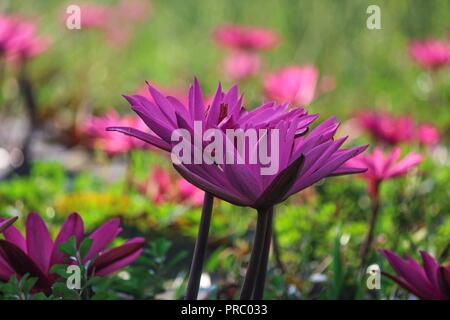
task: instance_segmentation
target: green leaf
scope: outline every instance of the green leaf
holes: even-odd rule
[[[68,288],[66,283],[64,282],[57,282],[52,286],[53,294],[54,296],[64,298],[62,299],[71,300],[78,300],[81,298],[76,290],[70,289]]]
[[[24,282],[22,286],[22,291],[27,294],[30,293],[31,290],[34,286],[38,280],[38,278],[34,277],[30,278],[27,278]]]
[[[60,245],[59,250],[62,252],[71,256],[76,256],[77,252],[76,238],[75,236],[71,236],[68,241]]]
[[[88,252],[92,244],[93,240],[90,238],[86,238],[81,242],[79,252],[81,257],[85,257],[85,256]]]
[[[55,266],[54,264],[50,270],[50,272],[56,274],[65,279],[70,275],[67,273],[67,269],[68,265],[60,264],[56,264]]]

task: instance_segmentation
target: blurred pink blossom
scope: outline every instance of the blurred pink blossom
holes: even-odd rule
[[[405,175],[407,173],[421,162],[423,158],[422,155],[416,153],[410,152],[400,160],[401,151],[400,148],[396,147],[387,154],[384,154],[380,147],[375,147],[372,154],[361,154],[354,158],[353,158],[346,162],[346,166],[357,168],[367,168],[367,171],[361,175],[368,181],[368,186],[369,194],[373,195],[377,193],[379,188],[379,185],[382,181]]]
[[[414,137],[415,124],[411,116],[395,116],[385,112],[379,112],[371,110],[365,110],[357,113],[357,120],[359,125],[368,132],[378,141],[393,145],[403,142],[411,141]]]
[[[81,17],[80,15],[81,24],[81,28],[107,28],[108,26],[110,17],[114,14],[112,7],[100,5],[92,4],[80,4],[80,9]]]
[[[236,51],[231,53],[225,58],[224,63],[224,71],[226,76],[232,80],[242,80],[254,76],[259,72],[261,64],[261,58],[256,54],[243,51]]]
[[[81,19],[81,28],[92,29],[96,29],[104,33],[105,37],[110,44],[117,46],[121,46],[127,43],[133,35],[133,26],[131,22],[141,22],[146,20],[149,16],[151,12],[151,6],[149,1],[145,0],[123,0],[115,5],[103,5],[86,3],[80,5]],[[64,11],[63,20],[65,21],[68,15]]]
[[[409,50],[410,54],[415,61],[425,68],[436,69],[450,64],[450,42],[442,41],[431,39],[420,41],[412,41],[409,46]]]
[[[434,145],[438,144],[440,137],[438,129],[434,126],[430,124],[421,124],[418,128],[417,137],[420,143],[424,145]]]
[[[411,116],[405,115],[393,115],[383,111],[383,112],[371,110],[363,110],[357,114],[356,118],[360,127],[372,135],[377,141],[392,145],[408,142],[417,141],[421,144],[426,145],[434,145],[438,143],[440,138],[438,129],[431,124],[427,123],[421,124],[417,124]]]
[[[226,24],[217,28],[214,34],[214,39],[219,45],[233,49],[256,51],[259,50],[266,50],[271,49],[278,44],[279,38],[276,33],[268,29],[257,27],[244,26],[228,24]]]
[[[91,147],[101,149],[109,155],[111,156],[116,154],[128,152],[134,149],[141,149],[146,147],[144,142],[124,135],[114,134],[105,130],[107,127],[118,124],[125,127],[131,127],[142,130],[148,131],[147,127],[139,117],[135,116],[125,116],[121,117],[115,110],[111,110],[105,116],[91,116],[86,120],[82,129],[82,133],[87,138],[88,143]]]
[[[139,185],[140,192],[149,195],[155,204],[168,203],[182,203],[198,207],[202,205],[203,203],[204,192],[187,181],[183,178],[175,178],[165,169],[159,166],[155,166],[152,172],[147,180]]]
[[[151,14],[152,9],[151,6],[151,2],[148,0],[122,0],[118,5],[116,10],[127,20],[132,21],[138,22],[145,21]]]
[[[296,104],[305,105],[311,103],[313,100],[315,95],[318,78],[318,69],[313,65],[307,65],[299,66],[293,65],[278,70],[273,73],[266,75],[264,81],[264,87],[265,93],[268,99],[276,101],[280,103],[288,102]]]
[[[192,205],[200,207],[203,203],[204,196],[204,192],[200,189],[193,185],[183,178],[179,178],[178,180],[177,178],[177,185],[181,199],[181,201],[190,203]]]
[[[48,37],[42,37],[37,35],[37,25],[32,21],[26,20],[17,16],[0,14],[0,55],[11,61],[22,61],[38,55],[43,52],[48,48],[50,41]]]

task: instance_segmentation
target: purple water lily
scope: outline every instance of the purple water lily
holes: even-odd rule
[[[7,281],[11,276],[15,275],[20,278],[28,273],[32,277],[36,277],[38,281],[33,289],[50,295],[52,285],[59,278],[50,271],[53,265],[69,263],[68,256],[59,250],[60,245],[66,242],[74,235],[79,246],[85,237],[83,220],[77,213],[73,213],[65,220],[54,242],[44,221],[37,213],[29,213],[26,223],[26,236],[24,237],[18,229],[11,224],[12,219],[0,218],[0,226],[7,226],[0,229],[4,236],[4,240],[0,240],[0,281]],[[120,246],[109,249],[106,248],[117,236],[121,231],[119,219],[111,219],[105,223],[88,236],[93,241],[84,259],[84,263],[93,259],[93,263],[90,268],[90,272],[98,276],[105,276],[130,264],[142,254],[144,242],[144,238],[138,237],[129,240]]]
[[[186,296],[187,299],[196,299],[206,246],[214,196],[236,205],[254,207],[258,212],[258,222],[251,259],[241,294],[242,299],[261,299],[264,285],[256,287],[256,282],[264,284],[272,226],[273,206],[324,178],[330,176],[363,172],[365,169],[343,166],[347,161],[365,150],[367,146],[360,146],[347,149],[340,149],[347,138],[333,139],[339,125],[334,117],[323,122],[308,134],[309,127],[319,115],[309,115],[303,108],[289,108],[289,104],[266,103],[250,111],[246,110],[243,105],[243,97],[238,95],[237,87],[233,86],[228,92],[223,92],[220,83],[210,104],[206,105],[199,83],[195,80],[189,91],[189,102],[186,106],[174,97],[165,96],[149,84],[148,89],[155,103],[139,95],[125,97],[135,111],[147,125],[152,133],[142,132],[134,128],[114,127],[107,129],[121,132],[147,142],[166,151],[172,151],[175,145],[171,138],[174,130],[182,129],[191,136],[196,136],[196,124],[200,123],[202,131],[210,129],[218,129],[218,139],[225,142],[226,150],[215,150],[213,161],[200,163],[180,161],[174,164],[175,169],[189,182],[205,191],[205,196],[200,226],[192,263]],[[268,148],[270,154],[277,154],[275,172],[268,175],[261,174],[265,165],[249,161],[262,148]],[[257,140],[240,147],[238,142],[227,135],[228,129],[255,130],[267,130]],[[200,147],[191,141],[192,148],[188,153],[195,153]],[[269,138],[271,143],[267,145]]]
[[[206,164],[178,164],[174,167],[186,180],[220,198],[237,205],[258,208],[266,208],[283,201],[291,195],[307,187],[328,176],[362,172],[366,169],[350,168],[343,166],[345,162],[364,151],[367,146],[362,146],[345,149],[340,149],[347,138],[334,139],[334,135],[339,125],[333,116],[318,126],[308,135],[304,136],[310,124],[316,119],[318,115],[310,115],[302,108],[288,109],[288,104],[267,103],[249,112],[243,106],[243,98],[238,96],[237,86],[232,87],[228,92],[223,92],[220,84],[209,107],[205,107],[205,102],[199,84],[196,79],[189,92],[189,105],[185,106],[174,97],[166,97],[149,84],[149,90],[156,104],[141,96],[137,95],[126,97],[133,109],[155,134],[139,131],[134,128],[116,127],[108,128],[108,130],[117,131],[133,136],[167,151],[172,149],[171,133],[177,129],[185,129],[193,133],[193,121],[201,121],[204,130],[211,128],[223,129],[226,142],[225,129],[249,128],[258,129],[266,128],[279,130],[279,168],[277,174],[265,176],[259,173],[262,164],[227,164],[223,161],[224,165]],[[248,153],[256,152],[257,146],[246,145]]]
[[[380,251],[387,260],[397,274],[396,276],[385,272],[386,277],[387,276],[409,292],[421,299],[428,300],[439,300],[450,299],[450,265],[444,266],[439,264],[437,260],[433,258],[430,254],[424,251],[420,252],[423,263],[423,266],[419,265],[410,255],[405,260],[390,250],[382,250]]]

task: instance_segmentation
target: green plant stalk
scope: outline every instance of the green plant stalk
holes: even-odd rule
[[[264,295],[264,290],[265,286],[267,269],[270,252],[271,244],[271,240],[273,239],[273,235],[275,231],[273,227],[273,221],[274,209],[273,207],[267,211],[268,219],[269,219],[265,234],[263,253],[260,266],[259,264],[257,279],[252,299],[255,300],[262,300]],[[273,242],[272,246],[275,244]]]
[[[212,214],[213,202],[214,198],[212,194],[205,192],[205,193],[200,224],[191,265],[187,288],[185,296],[185,300],[196,300],[198,294],[203,266],[206,254],[207,244],[210,225],[211,218]]]
[[[371,216],[369,222],[369,229],[360,251],[361,259],[360,271],[361,275],[365,267],[366,261],[369,253],[372,246],[376,224],[378,216],[380,205],[379,187],[379,183],[375,186],[372,198],[372,205]]]
[[[253,244],[253,247],[250,259],[241,293],[240,300],[249,300],[252,298],[256,283],[258,274],[258,269],[264,257],[265,238],[266,236],[267,228],[271,215],[267,212],[272,209],[258,209],[256,231]]]

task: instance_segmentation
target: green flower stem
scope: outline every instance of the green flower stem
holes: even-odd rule
[[[205,192],[201,219],[192,261],[190,271],[185,298],[185,300],[196,300],[198,294],[200,283],[203,266],[206,254],[207,244],[209,231],[213,205],[213,200],[214,198],[212,194]]]
[[[272,215],[268,213],[273,209],[269,208],[270,209],[259,209],[258,213],[256,231],[254,239],[253,247],[249,264],[247,270],[246,275],[241,293],[240,300],[249,300],[252,298],[256,283],[258,274],[258,269],[264,257],[264,253],[266,234],[269,223],[271,216]]]

